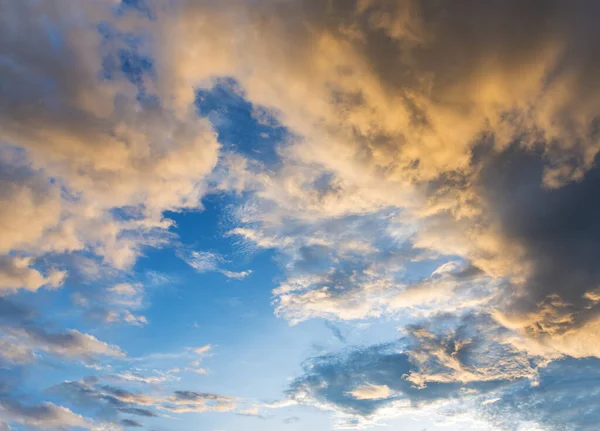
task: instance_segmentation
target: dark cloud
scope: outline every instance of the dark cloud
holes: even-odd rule
[[[139,416],[148,417],[155,417],[156,415],[155,413],[147,409],[145,409],[137,407],[123,407],[119,409],[121,412]]]
[[[128,427],[141,427],[144,426],[140,423],[134,420],[130,419],[124,419],[120,422],[123,426]]]
[[[269,2],[262,6],[289,26],[285,35],[307,51],[322,34],[351,45],[352,50],[362,56],[377,80],[389,93],[399,95],[397,101],[411,117],[411,127],[428,127],[440,134],[433,107],[422,103],[424,97],[438,106],[445,106],[459,113],[474,113],[487,102],[498,103],[500,119],[517,110],[519,119],[528,116],[520,102],[532,103],[533,108],[547,109],[555,102],[565,103],[557,109],[555,119],[572,133],[578,120],[577,107],[599,106],[593,101],[598,98],[599,78],[595,72],[600,64],[600,34],[595,23],[600,13],[600,7],[593,0],[582,0],[566,3],[559,0],[511,1],[491,1],[463,0],[449,4],[438,0],[358,1],[329,1],[308,0],[301,2],[278,2],[275,7]],[[382,127],[378,133],[361,137],[366,139],[361,155],[366,160],[373,158],[373,152],[382,147],[392,150],[391,164],[400,160],[406,143],[410,147],[409,133],[384,131]],[[369,103],[360,90],[331,83],[331,103],[340,105],[341,117]],[[548,99],[540,101],[549,106],[537,106],[529,91],[537,92],[564,85],[563,77],[569,79],[569,95],[564,101]],[[421,161],[417,158],[402,168],[423,167],[427,162],[425,153]],[[587,152],[564,141],[560,146],[568,147],[581,157]],[[357,73],[351,65],[338,71],[340,75]],[[541,70],[538,78],[530,82],[528,74],[537,68]],[[593,119],[587,110],[584,122],[591,127]],[[588,147],[594,142],[587,136],[580,136]],[[550,152],[553,143],[547,141],[547,148]],[[441,146],[435,150],[443,153],[446,149]],[[468,141],[476,136],[463,136]]]
[[[79,382],[64,382],[49,389],[49,392],[67,399],[74,404],[78,406],[94,409],[99,417],[103,417],[112,420],[118,417],[120,413],[130,414],[142,417],[154,417],[157,415],[152,410],[138,406],[138,402],[148,403],[146,401],[151,399],[141,394],[135,394],[129,391],[109,385],[100,385],[98,379],[89,379]]]
[[[0,417],[10,423],[23,425],[29,429],[52,430],[63,430],[79,428],[89,428],[89,422],[81,416],[77,415],[67,408],[61,407],[51,403],[33,404],[24,404],[14,399],[5,399],[0,399]]]
[[[594,295],[600,285],[600,223],[600,206],[597,197],[600,186],[600,168],[595,167],[588,171],[582,179],[559,188],[546,188],[542,183],[544,164],[543,156],[538,152],[525,152],[514,147],[490,159],[482,169],[481,183],[483,188],[482,194],[490,208],[492,216],[498,220],[504,236],[524,248],[523,260],[531,268],[524,286],[517,286],[517,294],[506,300],[510,313],[517,315],[538,314],[539,318],[527,329],[532,332],[562,333],[583,325],[590,319],[598,316],[600,309]]]

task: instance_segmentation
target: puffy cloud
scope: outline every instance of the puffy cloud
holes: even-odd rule
[[[598,150],[597,116],[600,111],[596,65],[600,47],[594,20],[599,10],[590,0],[581,0],[567,6],[561,2],[465,2],[453,7],[426,0],[323,2],[308,0],[296,3],[268,1],[257,7],[238,1],[224,6],[185,0],[165,9],[157,24],[162,37],[157,56],[165,67],[158,87],[174,95],[173,106],[186,106],[191,99],[185,88],[210,85],[214,76],[234,76],[248,100],[273,111],[277,119],[299,137],[279,147],[280,166],[273,173],[230,159],[228,187],[251,189],[256,196],[237,214],[242,225],[231,232],[261,247],[278,248],[289,256],[306,223],[340,219],[351,214],[370,215],[388,207],[403,208],[403,221],[418,228],[410,239],[414,247],[451,256],[460,255],[493,279],[507,281],[507,290],[517,301],[501,306],[503,322],[534,340],[552,344],[561,353],[578,356],[597,352],[558,346],[576,334],[587,334],[597,313],[591,296],[596,288],[595,247],[599,243],[592,221],[597,213],[590,197],[597,188],[595,161]],[[329,279],[299,295],[278,297],[278,313],[296,321],[307,317],[336,315],[337,294],[327,288]],[[363,308],[369,290],[361,288],[336,317],[353,318],[379,315],[378,305]],[[558,295],[565,306],[545,305],[553,302],[552,295]],[[377,281],[385,293],[390,289],[385,279]],[[197,61],[208,56],[212,62]]]
[[[453,8],[423,0],[357,1],[341,4],[308,0],[293,4],[273,0],[252,8],[240,1],[224,7],[193,1],[180,2],[164,16],[164,43],[160,56],[167,67],[161,84],[175,94],[183,107],[191,97],[184,89],[204,83],[214,76],[236,76],[252,101],[279,110],[287,125],[313,141],[293,149],[295,155],[331,166],[348,178],[373,182],[377,176],[394,180],[404,177],[435,178],[439,173],[468,168],[471,150],[483,131],[496,133],[499,148],[507,145],[516,134],[557,142],[559,149],[575,153],[583,159],[582,169],[590,168],[596,150],[596,140],[587,133],[597,108],[595,98],[584,90],[594,83],[592,54],[599,48],[587,38],[596,31],[586,11],[595,9],[588,1],[582,0],[573,9],[558,2],[524,5],[518,2],[484,4],[472,1]],[[588,147],[581,150],[570,142],[580,138]],[[556,170],[562,161],[549,150]],[[329,138],[327,147],[318,143],[322,138]],[[195,59],[211,57],[208,65]],[[507,26],[503,17],[514,17]],[[186,39],[185,49],[178,41]],[[522,39],[530,42],[525,48]]]
[[[51,269],[45,275],[31,266],[34,263],[32,257],[6,256],[0,256],[0,293],[5,293],[14,291],[20,288],[32,291],[35,291],[41,287],[56,288],[61,286],[66,275],[66,271]]]
[[[273,115],[291,133],[277,149],[278,162],[268,168],[230,153],[222,159],[211,190],[245,192],[229,235],[260,248],[275,248],[286,277],[274,291],[276,313],[295,323],[313,317],[361,319],[408,311],[412,316],[448,311],[460,314],[475,309],[492,314],[496,322],[470,322],[476,333],[456,327],[451,334],[429,327],[409,326],[408,342],[368,348],[343,356],[319,358],[292,387],[291,398],[365,416],[389,405],[447,400],[465,391],[489,392],[510,381],[536,379],[540,358],[597,356],[598,290],[596,207],[598,135],[598,8],[591,0],[486,2],[468,0],[452,6],[431,0],[281,1],[249,2],[147,1],[153,20],[113,13],[112,2],[71,3],[61,0],[59,6],[32,1],[0,5],[0,34],[6,50],[0,62],[0,139],[3,143],[0,223],[9,233],[0,240],[0,284],[4,292],[60,286],[66,273],[41,264],[43,256],[83,251],[120,270],[132,266],[144,246],[159,245],[171,238],[164,211],[198,208],[220,151],[210,124],[192,109],[195,88],[207,88],[222,76],[234,77],[248,101]],[[50,333],[34,325],[6,332],[57,355],[117,354],[121,351],[81,332]],[[231,408],[233,401],[211,394],[178,391],[161,404],[163,409],[180,412]],[[144,318],[131,313],[140,299],[123,285],[107,291],[123,306],[118,312],[106,310],[106,317],[143,325]],[[219,255],[192,251],[184,257],[198,271],[216,271],[235,279],[248,274],[222,269]],[[144,405],[140,395],[101,389],[117,400]],[[115,66],[134,58],[146,65],[133,76]],[[25,361],[30,356],[16,344],[4,360]],[[390,389],[390,399],[366,397],[367,387]],[[122,35],[136,32],[143,40],[133,48]],[[457,258],[465,264],[460,270],[451,265]],[[501,400],[484,405],[490,409],[503,405]]]
[[[28,1],[17,4],[3,3],[1,9],[0,35],[5,42],[4,56],[0,66],[3,96],[0,111],[2,162],[2,199],[1,225],[11,234],[4,235],[0,247],[1,252],[22,252],[31,256],[78,251],[91,252],[118,269],[131,266],[145,245],[159,245],[169,238],[168,227],[172,224],[161,215],[165,211],[200,207],[200,200],[206,189],[204,179],[216,164],[219,148],[210,124],[196,116],[191,107],[187,112],[175,112],[148,95],[150,88],[148,69],[139,71],[140,83],[120,67],[129,58],[144,56],[123,37],[139,27],[133,14],[115,15],[111,2],[72,4],[64,1],[57,7]],[[13,290],[18,287],[34,290],[44,285],[57,286],[60,282],[59,273],[44,276],[26,265],[15,266],[14,258],[4,258],[2,284]],[[11,23],[20,21],[29,29],[26,36]]]

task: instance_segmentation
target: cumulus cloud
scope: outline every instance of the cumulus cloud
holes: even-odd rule
[[[408,325],[405,340],[341,355],[317,358],[290,390],[290,398],[365,417],[386,407],[445,401],[465,393],[488,394],[507,384],[538,382],[539,368],[565,355],[579,358],[598,356],[599,294],[597,207],[600,96],[597,70],[599,65],[598,8],[592,0],[487,2],[467,0],[453,6],[430,0],[277,1],[249,2],[145,1],[152,19],[114,11],[114,2],[60,2],[56,6],[37,1],[3,2],[0,6],[0,35],[4,47],[0,65],[0,224],[7,233],[0,240],[0,294],[61,287],[71,269],[48,265],[46,260],[67,254],[87,254],[113,269],[129,269],[146,246],[160,246],[174,237],[165,212],[199,208],[206,192],[234,192],[243,202],[230,212],[234,223],[227,235],[247,248],[275,249],[285,275],[273,292],[275,313],[295,324],[310,318],[356,320],[403,314],[411,318],[447,312],[490,316],[443,329],[421,324]],[[267,167],[235,153],[223,155],[208,119],[199,118],[194,108],[195,89],[208,88],[224,76],[239,83],[238,93],[291,131],[276,151],[278,162]],[[38,352],[79,358],[122,354],[121,350],[76,330],[57,332],[26,323],[3,327],[3,361],[27,363]],[[109,286],[106,300],[119,309],[102,309],[104,318],[143,326],[147,319],[134,313],[144,298],[135,284]],[[212,394],[181,391],[161,399],[159,408],[173,412],[232,409],[234,400]],[[184,251],[182,258],[198,272],[216,271],[231,279],[243,279],[252,272],[223,269],[224,257],[212,252]],[[124,404],[154,403],[141,395],[105,388],[94,388]],[[132,75],[121,67],[130,58],[144,59],[145,66]],[[490,411],[507,405],[505,395],[495,395],[483,406]],[[557,418],[534,417],[558,428]],[[139,43],[130,44],[130,34],[140,37]]]
[[[4,252],[22,252],[36,257],[48,253],[92,252],[114,267],[123,268],[131,266],[145,245],[161,245],[169,236],[170,221],[163,219],[163,211],[200,207],[200,199],[205,191],[204,178],[216,164],[219,148],[209,123],[195,116],[192,110],[177,113],[153,99],[137,97],[141,90],[138,83],[119,69],[107,70],[110,60],[124,61],[123,55],[140,56],[122,35],[136,28],[136,18],[125,13],[119,20],[108,1],[82,4],[61,3],[57,8],[36,2],[22,2],[18,4],[2,3],[0,30],[4,44],[4,56],[0,66],[3,94],[0,116],[3,164],[2,191],[3,210],[0,218],[10,235],[4,235],[0,249]],[[45,285],[58,286],[64,274],[56,273],[44,276],[23,262],[3,257],[3,284],[12,289],[23,287],[33,290]],[[29,29],[26,36],[10,23],[21,22]],[[97,25],[110,22],[103,35]]]
[[[0,292],[5,293],[9,293],[22,288],[27,290],[34,291],[42,287],[53,288],[57,288],[61,286],[66,275],[66,271],[51,269],[45,274],[32,267],[33,262],[33,258],[29,257],[9,256],[0,256]]]
[[[596,189],[594,164],[598,149],[597,117],[599,110],[595,69],[599,48],[594,18],[598,8],[588,0],[567,4],[558,1],[525,3],[516,1],[497,3],[467,1],[452,7],[425,0],[322,2],[308,0],[296,3],[268,1],[255,8],[236,1],[225,8],[200,2],[182,2],[165,11],[159,26],[164,36],[157,56],[166,64],[161,85],[173,92],[173,104],[184,106],[191,100],[185,88],[210,85],[214,76],[233,76],[249,100],[274,112],[277,119],[299,137],[278,148],[281,164],[273,173],[233,160],[227,173],[239,179],[226,181],[236,190],[242,185],[256,195],[238,214],[241,225],[230,232],[263,248],[276,248],[289,254],[308,222],[371,214],[390,207],[401,208],[406,232],[417,226],[410,240],[414,247],[449,256],[461,256],[495,280],[509,280],[507,290],[520,298],[502,308],[503,320],[533,339],[568,337],[576,332],[587,334],[586,322],[597,314],[590,295],[595,287],[594,248],[598,242],[592,222],[595,211],[588,194]],[[330,290],[323,290],[327,281],[318,288],[293,297],[278,298],[288,308],[291,321],[332,314],[335,307]],[[380,315],[377,304],[366,311],[352,308],[343,313],[348,318]],[[558,295],[565,305],[548,312],[552,294]],[[563,348],[563,354],[595,355]],[[368,254],[373,243],[354,248]],[[363,304],[366,289],[355,300]],[[211,63],[195,61],[209,55]],[[310,311],[294,311],[300,306]]]

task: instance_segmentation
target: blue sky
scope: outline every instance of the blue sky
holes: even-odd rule
[[[157,431],[316,430],[349,429],[563,431],[595,430],[599,419],[600,248],[598,144],[598,7],[592,2],[461,2],[452,5],[421,0],[325,2],[315,1],[101,0],[0,2],[0,338],[0,431],[145,429]]]

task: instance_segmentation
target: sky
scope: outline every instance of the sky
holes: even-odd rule
[[[597,431],[600,417],[600,172],[600,4],[593,0],[18,0],[0,0],[0,431],[72,430],[77,431],[305,431],[396,429],[406,431]]]

